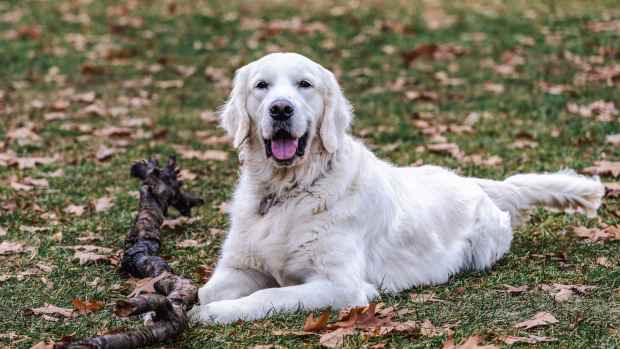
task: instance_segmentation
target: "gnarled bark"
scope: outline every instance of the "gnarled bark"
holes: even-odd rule
[[[96,349],[121,349],[138,348],[165,341],[177,336],[189,326],[186,311],[197,300],[197,289],[191,280],[174,274],[172,269],[159,255],[161,245],[160,228],[169,207],[175,207],[182,215],[189,216],[193,207],[203,204],[203,200],[189,193],[181,192],[182,182],[178,180],[178,171],[175,158],[170,158],[164,168],[160,169],[156,160],[141,161],[134,164],[131,169],[131,174],[141,180],[140,195],[140,208],[125,242],[125,247],[120,268],[122,272],[137,278],[161,277],[153,286],[158,293],[138,295],[127,300],[118,301],[115,308],[115,313],[120,316],[129,316],[155,312],[155,318],[153,324],[124,332],[87,338],[76,341],[55,344],[54,349],[76,349],[81,348]]]

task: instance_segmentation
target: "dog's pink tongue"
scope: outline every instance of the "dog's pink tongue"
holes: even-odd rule
[[[272,153],[275,158],[279,160],[287,160],[293,157],[297,149],[298,141],[297,139],[288,138],[284,139],[273,139],[271,143],[271,147]]]

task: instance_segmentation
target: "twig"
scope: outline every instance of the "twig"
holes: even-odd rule
[[[174,274],[172,268],[158,255],[161,247],[160,228],[169,207],[173,207],[183,215],[189,216],[192,208],[205,203],[202,199],[180,190],[182,183],[178,178],[178,171],[175,160],[172,156],[164,168],[160,169],[157,160],[135,162],[131,169],[131,175],[141,180],[140,195],[140,208],[125,242],[125,248],[120,269],[124,273],[137,278],[160,277],[154,286],[157,293],[139,295],[127,300],[118,301],[114,311],[118,316],[129,316],[155,312],[154,322],[150,325],[124,332],[87,338],[76,341],[56,343],[54,349],[121,349],[138,348],[165,341],[177,336],[189,326],[186,311],[197,299],[197,289],[191,280]]]

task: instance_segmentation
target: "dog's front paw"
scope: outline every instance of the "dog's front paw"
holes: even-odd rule
[[[191,322],[195,323],[210,324],[228,324],[240,320],[250,319],[252,315],[243,305],[239,300],[226,300],[224,301],[219,301],[204,305],[196,306],[188,312],[188,316]]]

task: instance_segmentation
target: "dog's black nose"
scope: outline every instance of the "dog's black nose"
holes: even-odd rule
[[[276,100],[270,105],[269,110],[270,115],[273,119],[281,121],[289,119],[294,113],[294,109],[293,105],[289,102],[285,100]]]

